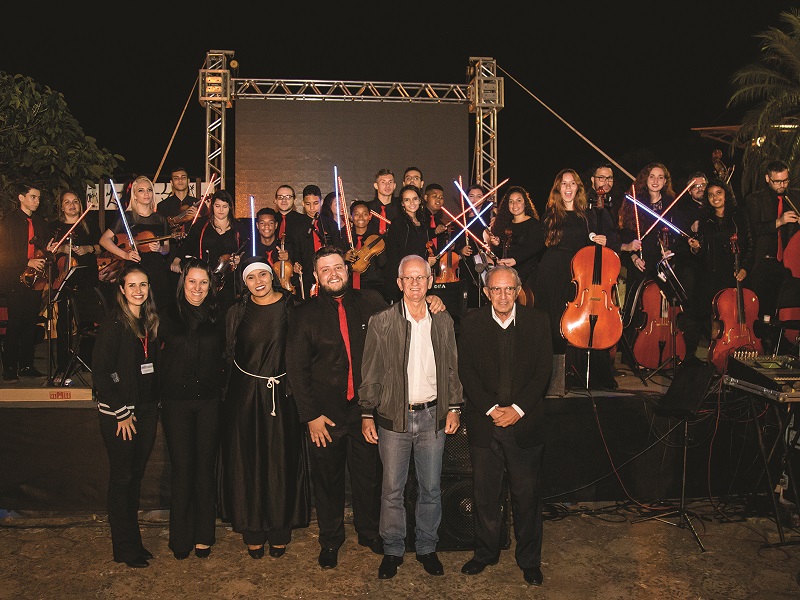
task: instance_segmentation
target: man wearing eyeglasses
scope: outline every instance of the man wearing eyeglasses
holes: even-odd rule
[[[277,215],[277,228],[275,236],[279,245],[282,239],[284,240],[284,247],[292,261],[298,261],[300,254],[301,240],[305,235],[307,228],[302,214],[296,210],[295,195],[294,188],[287,184],[283,184],[276,189],[274,202]],[[292,278],[292,283],[295,288],[297,296],[301,296],[300,273],[296,268]],[[312,278],[313,276],[310,272],[307,277]]]
[[[765,175],[766,187],[749,195],[746,199],[747,211],[752,234],[755,261],[752,269],[743,283],[757,295],[759,302],[759,318],[765,315],[776,316],[778,297],[781,285],[792,273],[786,268],[785,261],[790,258],[795,259],[784,255],[784,250],[792,237],[800,229],[797,208],[800,204],[800,191],[790,188],[789,167],[784,161],[771,161],[767,166]]]
[[[453,434],[459,428],[462,387],[458,377],[457,355],[453,320],[446,311],[434,314],[427,308],[426,295],[433,282],[430,265],[421,256],[409,255],[400,260],[397,283],[402,293],[402,300],[370,318],[365,344],[359,398],[362,414],[362,432],[368,443],[377,444],[383,466],[380,525],[384,556],[377,574],[380,579],[393,578],[403,561],[407,528],[404,492],[413,453],[418,494],[416,508],[415,540],[416,558],[430,575],[443,575],[444,569],[436,553],[438,530],[442,518],[441,489],[442,460],[446,434]]]
[[[608,212],[615,227],[618,221],[617,217],[622,200],[613,195],[615,178],[611,163],[600,163],[595,166],[590,177],[591,189],[587,190],[587,200],[590,208],[604,209]]]
[[[515,558],[526,582],[533,585],[542,585],[541,558],[543,524],[540,480],[546,422],[543,402],[552,370],[553,354],[549,318],[541,309],[516,303],[521,287],[519,276],[513,268],[500,265],[488,271],[487,283],[483,290],[491,304],[469,312],[463,318],[458,343],[459,375],[465,391],[464,415],[473,473],[475,550],[473,556],[461,569],[465,575],[475,575],[499,561],[501,546],[501,493],[504,471],[508,471],[516,542]]]

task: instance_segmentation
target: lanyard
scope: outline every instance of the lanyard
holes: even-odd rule
[[[146,361],[148,358],[148,333],[146,330],[144,339],[140,338],[139,339],[142,344],[144,352],[144,357]]]

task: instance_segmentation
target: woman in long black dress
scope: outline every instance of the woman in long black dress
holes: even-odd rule
[[[207,558],[214,543],[217,512],[215,474],[219,437],[219,405],[224,384],[224,364],[219,359],[225,351],[224,319],[219,307],[211,269],[205,261],[193,257],[184,264],[178,283],[176,302],[162,313],[160,335],[163,342],[161,375],[162,421],[170,456],[171,470],[170,519],[169,546],[177,559],[185,559],[194,548],[197,558]]]
[[[512,186],[506,192],[497,209],[497,213],[491,227],[490,241],[494,254],[499,257],[499,263],[513,268],[518,272],[523,286],[523,290],[527,295],[533,289],[538,265],[545,247],[542,224],[528,192],[522,186]]]
[[[310,519],[310,489],[308,480],[305,441],[293,397],[287,393],[285,346],[289,315],[293,300],[288,292],[273,287],[274,273],[264,257],[249,257],[240,264],[246,290],[241,301],[229,309],[226,319],[226,359],[230,372],[225,400],[221,407],[222,519],[231,522],[233,530],[241,534],[251,557],[257,559],[264,556],[264,544],[268,542],[270,556],[283,556],[293,528],[308,527]]]
[[[181,252],[184,256],[174,258],[171,267],[174,272],[182,259],[193,257],[206,261],[223,284],[219,294],[219,300],[224,314],[235,301],[240,286],[234,271],[239,261],[238,253],[243,245],[250,238],[234,215],[234,200],[230,193],[225,190],[217,190],[210,199],[210,216],[191,227],[181,247]]]

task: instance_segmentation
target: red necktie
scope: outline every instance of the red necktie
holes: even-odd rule
[[[778,230],[778,238],[777,259],[782,262],[783,259],[783,245],[780,228]],[[778,218],[782,217],[783,209],[783,196],[779,194],[778,199]]]
[[[283,215],[280,226],[278,238],[280,239],[284,237],[285,236],[286,224],[286,215]]]
[[[31,259],[35,258],[36,247],[31,243],[35,235],[32,221],[31,217],[27,217],[28,227],[28,237],[27,258]]]
[[[352,289],[360,289],[360,272],[353,270],[352,273]],[[362,235],[357,235],[357,241],[354,249],[358,250],[362,248]]]
[[[385,205],[381,205],[381,216],[384,218],[379,220],[379,233],[382,235],[386,233],[386,228],[387,230],[386,222],[382,219],[386,219],[386,210]]]
[[[352,400],[355,394],[354,387],[349,333],[346,314],[341,297],[336,299],[338,306],[339,326],[346,349],[348,360],[348,380],[347,399]]]
[[[434,230],[433,236],[434,235],[432,242],[433,242],[433,247],[437,249],[438,249],[438,240],[435,236],[435,230],[437,226],[434,215],[432,213],[431,215],[430,224],[430,228]]]

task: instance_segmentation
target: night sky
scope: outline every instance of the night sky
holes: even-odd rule
[[[100,146],[127,158],[120,172],[155,175],[188,99],[189,103],[158,181],[165,181],[170,165],[185,164],[193,177],[203,176],[205,112],[191,88],[210,49],[233,50],[240,65],[239,77],[296,79],[466,83],[470,56],[493,57],[505,82],[505,107],[498,115],[498,175],[527,188],[541,207],[557,172],[567,166],[583,173],[602,156],[510,78],[514,78],[584,136],[634,175],[651,159],[666,163],[676,180],[674,187],[682,190],[682,179],[697,168],[712,173],[711,151],[721,148],[726,165],[738,161],[740,152],[730,158],[728,148],[702,138],[690,128],[736,124],[742,111],[726,109],[733,71],[758,59],[757,33],[780,25],[779,14],[791,4],[767,0],[756,2],[683,2],[641,3],[635,11],[612,8],[615,3],[596,3],[588,10],[580,3],[500,2],[487,3],[484,10],[466,9],[464,3],[326,3],[324,10],[311,2],[285,3],[284,14],[258,15],[239,3],[192,3],[190,11],[146,3],[125,4],[126,22],[110,18],[108,3],[91,10],[68,5],[51,11],[40,6],[23,19],[5,21],[0,47],[0,71],[23,74],[61,93],[86,134],[96,138]]]

